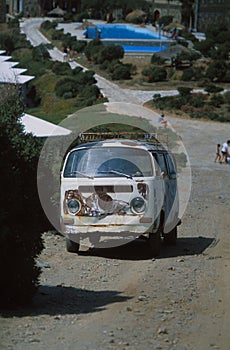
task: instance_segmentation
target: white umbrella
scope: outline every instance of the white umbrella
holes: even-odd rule
[[[67,12],[63,10],[58,6],[52,10],[48,12],[48,15],[55,16],[65,16],[63,15]]]

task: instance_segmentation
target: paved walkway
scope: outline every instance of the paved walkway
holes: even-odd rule
[[[97,81],[97,84],[101,91],[103,95],[107,97],[110,102],[127,102],[134,103],[143,104],[151,99],[155,93],[159,93],[163,96],[170,96],[178,94],[178,90],[163,91],[156,91],[154,90],[150,91],[136,90],[124,89],[120,89],[116,84],[111,82],[96,74],[95,77]],[[40,24],[45,20],[37,18],[35,19],[29,19],[24,21],[21,25],[21,30],[26,34],[32,45],[38,45],[42,43],[51,43],[40,33],[39,28]],[[58,27],[61,28],[65,28],[64,32],[67,33],[67,32],[75,34],[78,30],[76,32],[76,24],[72,23],[65,24],[60,23]],[[49,51],[51,56],[53,60],[63,61],[63,55],[61,51],[56,48]],[[75,61],[70,62],[71,67],[81,66],[84,70],[85,68],[80,65]]]

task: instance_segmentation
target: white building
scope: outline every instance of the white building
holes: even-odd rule
[[[0,87],[4,84],[8,84],[19,85],[21,88],[22,97],[26,95],[26,86],[28,82],[35,78],[34,76],[26,75],[22,74],[27,71],[27,69],[21,68],[15,68],[18,64],[18,62],[10,62],[11,56],[4,56],[5,51],[0,50]],[[29,132],[38,137],[43,137],[58,136],[67,135],[71,133],[71,131],[62,127],[61,127],[28,114],[23,114],[21,121],[25,128],[25,132]]]

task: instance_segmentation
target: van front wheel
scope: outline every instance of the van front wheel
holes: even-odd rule
[[[155,257],[160,254],[161,246],[161,235],[160,231],[155,232],[157,233],[153,233],[149,235],[149,239],[148,241],[152,256]]]
[[[68,238],[66,238],[66,247],[67,251],[73,253],[77,253],[79,252],[80,244],[71,240]]]

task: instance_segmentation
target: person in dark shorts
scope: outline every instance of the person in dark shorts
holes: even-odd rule
[[[219,144],[217,144],[216,149],[216,155],[214,161],[215,162],[219,161],[217,162],[222,163],[221,160],[220,147],[222,146]]]
[[[222,145],[221,154],[222,152],[222,156],[221,160],[226,164],[228,163],[227,160],[228,155],[229,157],[229,152],[230,140],[228,140]]]

